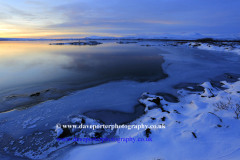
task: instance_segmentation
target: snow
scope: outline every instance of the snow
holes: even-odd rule
[[[216,44],[208,43],[190,42],[185,44],[187,46],[192,47],[203,50],[220,51],[231,52],[236,53],[240,55],[240,44],[238,43],[214,43]]]
[[[239,98],[240,82],[232,82],[222,81],[222,87],[228,88],[222,91],[212,86],[209,79],[227,72],[235,73],[239,72],[235,69],[239,67],[237,55],[231,54],[228,55],[224,52],[203,52],[203,50],[195,50],[195,48],[165,46],[155,46],[166,61],[163,65],[164,71],[169,74],[169,77],[157,82],[152,82],[142,83],[131,81],[121,81],[108,83],[76,92],[70,95],[57,100],[50,100],[25,110],[1,113],[0,117],[2,137],[9,134],[11,138],[5,140],[3,144],[9,144],[8,151],[22,157],[36,159],[40,159],[45,158],[55,151],[59,154],[56,150],[65,151],[60,149],[74,143],[70,142],[56,142],[56,137],[62,134],[63,129],[57,128],[51,129],[58,123],[70,123],[77,124],[82,122],[82,117],[86,118],[86,123],[91,124],[100,124],[98,121],[81,115],[88,111],[101,109],[118,111],[128,113],[134,113],[134,106],[140,103],[145,104],[145,115],[128,124],[146,124],[151,125],[164,123],[166,127],[163,129],[151,129],[150,137],[154,141],[146,142],[137,142],[133,143],[119,142],[114,142],[95,145],[78,146],[63,155],[63,159],[97,159],[127,159],[155,159],[159,158],[170,159],[192,159],[197,156],[208,159],[228,157],[228,153],[232,157],[239,155],[237,152],[239,147],[235,142],[239,140],[239,134],[236,134],[239,129],[238,123],[232,110],[222,111],[215,112],[212,104],[221,101],[228,101],[224,98],[231,96],[236,104]],[[119,129],[116,134],[120,137],[125,138],[130,136],[134,138],[145,138],[145,130],[129,130]],[[190,90],[185,89],[173,89],[173,86],[183,82],[189,82],[188,88],[194,88],[189,83],[197,83],[204,88],[204,92],[195,92],[194,89]],[[180,102],[176,103],[169,102],[162,97],[157,95],[160,92],[165,92],[177,96]],[[89,130],[85,134],[79,133],[80,137],[94,137],[96,133]],[[11,141],[20,137],[25,143],[19,146],[19,143],[15,143],[10,146]],[[165,112],[153,101],[158,97]],[[106,131],[106,136],[110,134],[110,131]],[[71,130],[71,132],[77,133],[77,130]],[[194,138],[193,132],[198,137]],[[37,134],[40,130],[43,134]],[[219,122],[218,117],[223,121]],[[175,151],[173,155],[170,151]],[[158,43],[152,42],[151,45]]]
[[[73,123],[77,123],[81,124],[82,122],[82,118],[75,118],[71,119],[72,124]]]
[[[32,126],[27,127],[29,128],[34,128],[38,126],[36,125],[32,125]]]
[[[58,134],[56,136],[58,137],[63,133],[63,129],[61,127],[57,126],[56,127],[55,132]]]
[[[164,109],[170,111],[170,113],[164,112],[159,108],[155,108],[147,111],[145,115],[130,123],[130,125],[134,124],[155,125],[161,123],[165,124],[165,129],[151,129],[150,137],[153,141],[138,141],[134,143],[130,142],[114,142],[91,146],[81,147],[76,147],[66,154],[62,159],[70,159],[72,160],[81,158],[82,159],[103,159],[110,160],[113,156],[115,160],[126,159],[158,159],[196,159],[196,157],[203,159],[229,159],[227,158],[237,159],[239,155],[239,144],[237,143],[240,139],[239,131],[240,127],[239,119],[234,119],[234,114],[231,110],[219,111],[214,111],[213,103],[217,102],[221,99],[225,99],[230,96],[239,101],[240,95],[235,95],[235,92],[227,92],[230,89],[236,91],[240,85],[240,81],[238,81],[229,85],[228,89],[222,90],[218,90],[216,98],[203,97],[196,92],[184,92],[188,94],[179,97],[180,101],[179,103],[173,103],[167,102],[168,106],[164,105],[166,102],[162,103]],[[146,138],[145,129],[136,130],[118,129],[116,135],[122,138],[130,137],[133,138]],[[209,82],[206,82],[201,85],[206,89],[213,88]],[[144,103],[146,107],[151,104],[146,101],[142,100],[141,103]],[[151,97],[154,98],[157,96],[148,94],[145,100]],[[166,121],[162,121],[161,117],[166,117]],[[94,154],[89,154],[89,153],[94,150]],[[173,112],[175,109],[180,113]],[[189,106],[194,104],[195,108]],[[155,120],[150,119],[154,116]],[[173,150],[175,154],[171,154]]]

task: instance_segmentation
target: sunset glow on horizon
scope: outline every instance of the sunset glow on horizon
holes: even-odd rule
[[[190,0],[181,1],[175,0],[140,0],[136,1],[118,0],[111,1],[103,0],[67,0],[69,1],[55,0],[50,1],[44,0],[9,0],[7,1],[0,1],[0,38],[81,38],[89,36],[105,36],[116,37],[134,35],[172,34],[184,34],[192,32],[208,35],[238,35],[240,26],[240,13],[239,11],[240,1],[236,0],[224,1],[226,0],[216,0],[206,1],[198,0],[194,1]]]

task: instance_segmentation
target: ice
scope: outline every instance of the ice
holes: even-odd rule
[[[38,120],[42,120],[46,118],[43,117],[39,117],[34,119],[31,118],[23,122],[23,128],[25,128],[29,125],[36,123]],[[33,128],[37,126],[35,125],[31,125],[33,126],[29,126],[28,128]]]
[[[224,42],[208,43],[192,42],[190,42],[183,45],[195,48],[202,50],[220,51],[235,53],[240,54],[240,47],[239,43],[229,42],[224,43]]]
[[[10,145],[13,145],[14,141],[12,141],[11,140]]]
[[[21,111],[16,110],[0,114],[0,128],[3,136],[8,135],[12,138],[1,140],[10,151],[16,155],[34,159],[40,159],[45,158],[53,152],[62,148],[73,143],[68,142],[58,143],[53,139],[62,134],[60,128],[55,132],[52,128],[58,123],[79,123],[85,112],[96,110],[112,110],[127,113],[134,113],[134,105],[141,103],[148,107],[145,115],[129,124],[158,124],[165,123],[166,129],[151,129],[153,142],[126,143],[110,143],[80,147],[76,147],[70,151],[65,153],[63,158],[67,159],[95,159],[113,159],[125,159],[126,155],[130,159],[153,159],[158,157],[168,159],[191,159],[200,155],[207,159],[217,158],[222,157],[237,150],[238,146],[235,142],[240,139],[236,133],[239,128],[238,120],[234,118],[234,114],[231,110],[215,112],[212,104],[231,95],[236,102],[239,98],[239,82],[224,82],[226,90],[221,91],[210,85],[210,79],[225,73],[239,73],[236,69],[240,67],[238,61],[239,55],[229,54],[225,52],[217,52],[201,50],[185,47],[159,46],[154,46],[165,59],[163,66],[164,70],[169,76],[165,79],[155,82],[149,82],[141,83],[133,81],[115,81],[82,90],[56,100],[50,100]],[[192,90],[176,89],[172,87],[183,82],[186,83],[198,83],[204,87],[204,93]],[[117,135],[124,138],[129,136],[139,138],[145,137],[145,130],[133,130],[118,130]],[[172,103],[167,101],[157,94],[158,92],[171,94],[179,97],[180,103]],[[153,100],[159,98],[163,109],[170,112],[163,112]],[[11,146],[9,142],[19,139],[21,136],[23,144],[15,143]],[[86,123],[98,124],[98,121],[91,119],[87,119]],[[87,136],[93,136],[95,133],[88,131]],[[158,42],[147,42],[153,46],[159,43]],[[32,149],[26,149],[30,144],[34,145]],[[217,117],[221,118],[222,122],[218,123]],[[170,154],[170,150],[174,150],[174,155]],[[217,148],[212,151],[206,148]],[[215,97],[208,98],[212,93]],[[201,96],[206,92],[206,98]],[[86,136],[82,132],[79,136]],[[218,116],[211,115],[210,111]],[[146,44],[144,41],[138,45]],[[92,158],[95,154],[100,156]],[[43,134],[35,134],[41,131]],[[142,154],[131,154],[134,152]],[[193,133],[198,137],[194,138]],[[218,153],[220,149],[223,153]],[[123,156],[123,152],[128,154]],[[106,152],[111,154],[106,156]],[[209,124],[206,122],[209,118]],[[28,128],[36,125],[36,127]],[[94,154],[90,154],[94,150]]]
[[[167,107],[172,113],[164,113],[161,109],[157,108],[150,110],[144,115],[138,119],[130,123],[140,125],[143,123],[146,125],[151,125],[163,123],[167,126],[163,129],[151,129],[150,138],[151,136],[152,141],[130,142],[127,143],[123,141],[119,143],[115,142],[107,143],[96,146],[76,147],[59,159],[70,159],[72,160],[81,158],[82,159],[94,159],[99,160],[103,158],[109,160],[113,157],[117,160],[123,159],[127,157],[129,159],[153,159],[160,156],[163,159],[195,159],[197,155],[203,159],[224,159],[230,157],[234,160],[238,158],[239,145],[235,142],[240,140],[240,135],[237,134],[240,127],[239,120],[234,118],[233,114],[227,114],[233,112],[230,110],[225,111],[224,116],[219,112],[214,111],[212,104],[218,101],[218,98],[209,98],[207,99],[194,92],[189,92],[183,95],[187,101],[181,101],[176,104],[169,102]],[[129,137],[138,139],[139,138],[146,138],[145,129],[136,130],[118,129],[116,135],[122,138]],[[222,99],[226,98],[232,95],[232,93],[224,94],[226,90],[218,90],[218,97],[220,94]],[[187,107],[189,101],[193,101],[196,107],[194,110]],[[201,86],[211,88],[210,82],[206,82]],[[172,111],[172,109],[179,110],[179,115]],[[162,116],[167,117],[165,121],[160,120]],[[236,86],[240,85],[239,81],[232,84]],[[93,150],[97,157],[89,153]],[[240,94],[233,99],[237,100],[240,98]],[[141,96],[146,98],[146,92]],[[171,154],[173,149],[175,154]],[[126,153],[124,155],[120,153]],[[233,90],[236,89],[231,87]],[[207,107],[202,107],[204,105]]]
[[[25,141],[24,140],[20,140],[19,142],[21,145],[25,143]]]
[[[4,150],[6,153],[8,151],[8,147],[5,147]]]
[[[32,125],[27,128],[34,128],[38,125]]]

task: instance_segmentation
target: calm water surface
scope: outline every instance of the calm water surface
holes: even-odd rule
[[[161,66],[164,61],[162,57],[159,55],[159,50],[152,48],[141,47],[139,44],[118,44],[115,42],[108,42],[104,41],[103,44],[95,46],[50,45],[48,44],[54,42],[45,41],[41,42],[29,41],[24,42],[0,42],[0,87],[1,91],[14,90],[14,88],[47,85],[53,85],[57,84],[64,85],[81,85],[93,83],[101,83],[113,80],[118,80],[127,79],[139,81],[153,81],[164,78],[167,76],[163,71]]]

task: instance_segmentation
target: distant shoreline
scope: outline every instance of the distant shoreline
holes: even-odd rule
[[[170,39],[166,38],[160,39],[150,38],[108,38],[83,38],[65,39],[37,39],[13,38],[0,38],[0,41],[68,41],[85,40],[115,40],[113,41],[120,40],[127,40],[144,41],[175,41],[192,42],[240,42],[240,40],[238,39],[229,38],[223,39],[219,38],[215,38],[205,37],[207,38],[193,39]]]

